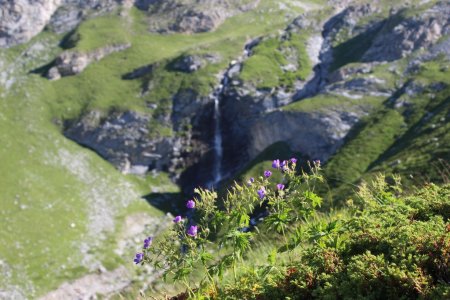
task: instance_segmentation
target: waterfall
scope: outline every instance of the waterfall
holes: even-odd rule
[[[222,179],[221,168],[223,155],[222,134],[221,125],[220,104],[220,100],[223,89],[225,85],[222,84],[214,95],[214,150],[215,154],[213,171],[214,181],[213,185],[217,185]],[[226,76],[223,80],[225,81]]]
[[[238,60],[231,62],[228,68],[223,75],[219,85],[209,97],[214,101],[214,144],[213,142],[214,150],[213,179],[213,181],[207,185],[211,188],[217,186],[223,178],[222,170],[223,148],[223,140],[222,135],[221,120],[220,103],[223,96],[224,92],[227,88],[229,84],[229,80],[232,76],[234,71],[237,67],[240,70],[242,62],[251,55],[251,48],[254,44],[254,40],[252,43],[246,45],[244,49],[243,54]]]

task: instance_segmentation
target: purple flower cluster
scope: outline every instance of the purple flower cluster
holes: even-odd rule
[[[198,229],[198,226],[192,225],[192,227],[191,225],[187,231],[187,233],[189,236],[196,237]]]
[[[133,260],[135,264],[139,264],[143,259],[144,255],[143,253],[136,253],[135,259]]]
[[[291,163],[294,168],[297,163],[298,159],[293,157],[288,161],[289,160],[284,160],[282,161],[278,159],[272,161],[272,168],[280,170],[284,172],[288,171],[289,169],[289,162]],[[266,197],[267,193],[263,186],[262,188],[257,191],[258,196],[260,199],[264,199]],[[272,172],[268,170],[264,170],[264,178],[268,178],[272,176]],[[278,191],[280,191],[284,190],[285,186],[285,185],[280,183],[276,185]],[[248,182],[248,186],[252,184],[254,180],[252,177]]]
[[[173,220],[174,223],[178,223],[182,221],[182,217],[180,216],[176,216]]]
[[[192,200],[188,200],[186,204],[186,207],[190,209],[196,208],[195,207],[195,202]]]
[[[274,160],[272,164],[272,167],[276,169],[279,169],[281,165],[280,162],[280,160],[278,159],[276,160]]]
[[[260,199],[264,199],[266,195],[266,192],[264,187],[263,187],[257,191],[257,193]]]
[[[146,249],[151,245],[153,239],[152,237],[148,237],[148,238],[144,240],[144,244],[143,248]]]

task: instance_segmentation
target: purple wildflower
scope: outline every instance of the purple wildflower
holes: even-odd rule
[[[296,164],[297,163],[297,159],[295,158],[291,158],[290,160],[292,164]]]
[[[268,170],[264,171],[264,175],[267,179],[268,178],[272,175],[272,172]]]
[[[198,227],[193,225],[192,227],[191,225],[187,232],[188,235],[194,237],[197,235]]]
[[[260,199],[264,199],[266,194],[265,190],[266,189],[262,188],[261,189],[257,191],[257,193]]]
[[[252,177],[248,180],[247,185],[250,186],[251,186],[254,181],[255,181],[253,177]]]
[[[173,220],[174,223],[177,223],[181,222],[182,218],[181,216],[176,216]]]
[[[280,160],[278,159],[276,160],[274,160],[272,164],[272,167],[276,169],[279,169],[280,167]]]
[[[148,238],[144,240],[144,244],[143,248],[146,249],[151,245],[153,237],[152,239],[152,237],[148,237]]]
[[[277,184],[277,189],[281,191],[282,190],[284,190],[285,186],[286,185],[284,185],[280,183],[281,184]]]
[[[315,165],[320,166],[321,162],[320,160],[315,160],[314,163]]]
[[[195,202],[193,200],[189,200],[188,202],[187,200],[186,207],[190,209],[196,208],[195,207]]]
[[[282,167],[288,166],[287,165],[288,162],[285,160],[284,159],[280,165]]]
[[[136,253],[135,259],[133,260],[135,264],[139,264],[143,259],[144,256],[143,253]]]

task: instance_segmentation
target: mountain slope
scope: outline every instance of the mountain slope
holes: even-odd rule
[[[1,223],[0,272],[7,279],[0,283],[0,297],[35,298],[60,287],[49,299],[80,287],[82,280],[68,286],[62,284],[98,270],[106,276],[122,273],[121,265],[127,266],[125,280],[117,284],[117,291],[133,281],[144,282],[146,277],[135,274],[128,257],[136,246],[133,240],[162,230],[157,225],[163,213],[154,209],[141,198],[145,195],[171,212],[178,209],[169,199],[180,197],[180,189],[190,195],[194,186],[217,184],[238,175],[243,178],[270,165],[270,160],[279,155],[300,154],[303,159],[318,159],[328,163],[325,168],[332,194],[343,198],[351,192],[353,185],[377,172],[401,172],[409,185],[427,180],[448,181],[449,142],[449,4],[444,1],[413,1],[406,3],[355,1],[196,1],[40,1],[33,6],[27,1],[0,1],[2,14],[9,17],[0,22],[0,85],[0,155],[3,178],[0,182]],[[85,296],[115,292],[98,289],[84,291]]]

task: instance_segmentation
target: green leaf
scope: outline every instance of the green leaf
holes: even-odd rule
[[[273,249],[269,254],[267,260],[269,264],[274,265],[275,265],[276,261],[277,252],[276,249]]]
[[[207,252],[203,252],[202,254],[201,252],[201,259],[203,263],[206,263],[208,261],[213,260],[214,256],[213,258],[213,255]]]
[[[318,206],[320,207],[322,203],[322,198],[318,196],[318,195],[313,192],[309,191],[305,191],[304,195],[307,199],[311,201],[311,204],[314,208]]]

